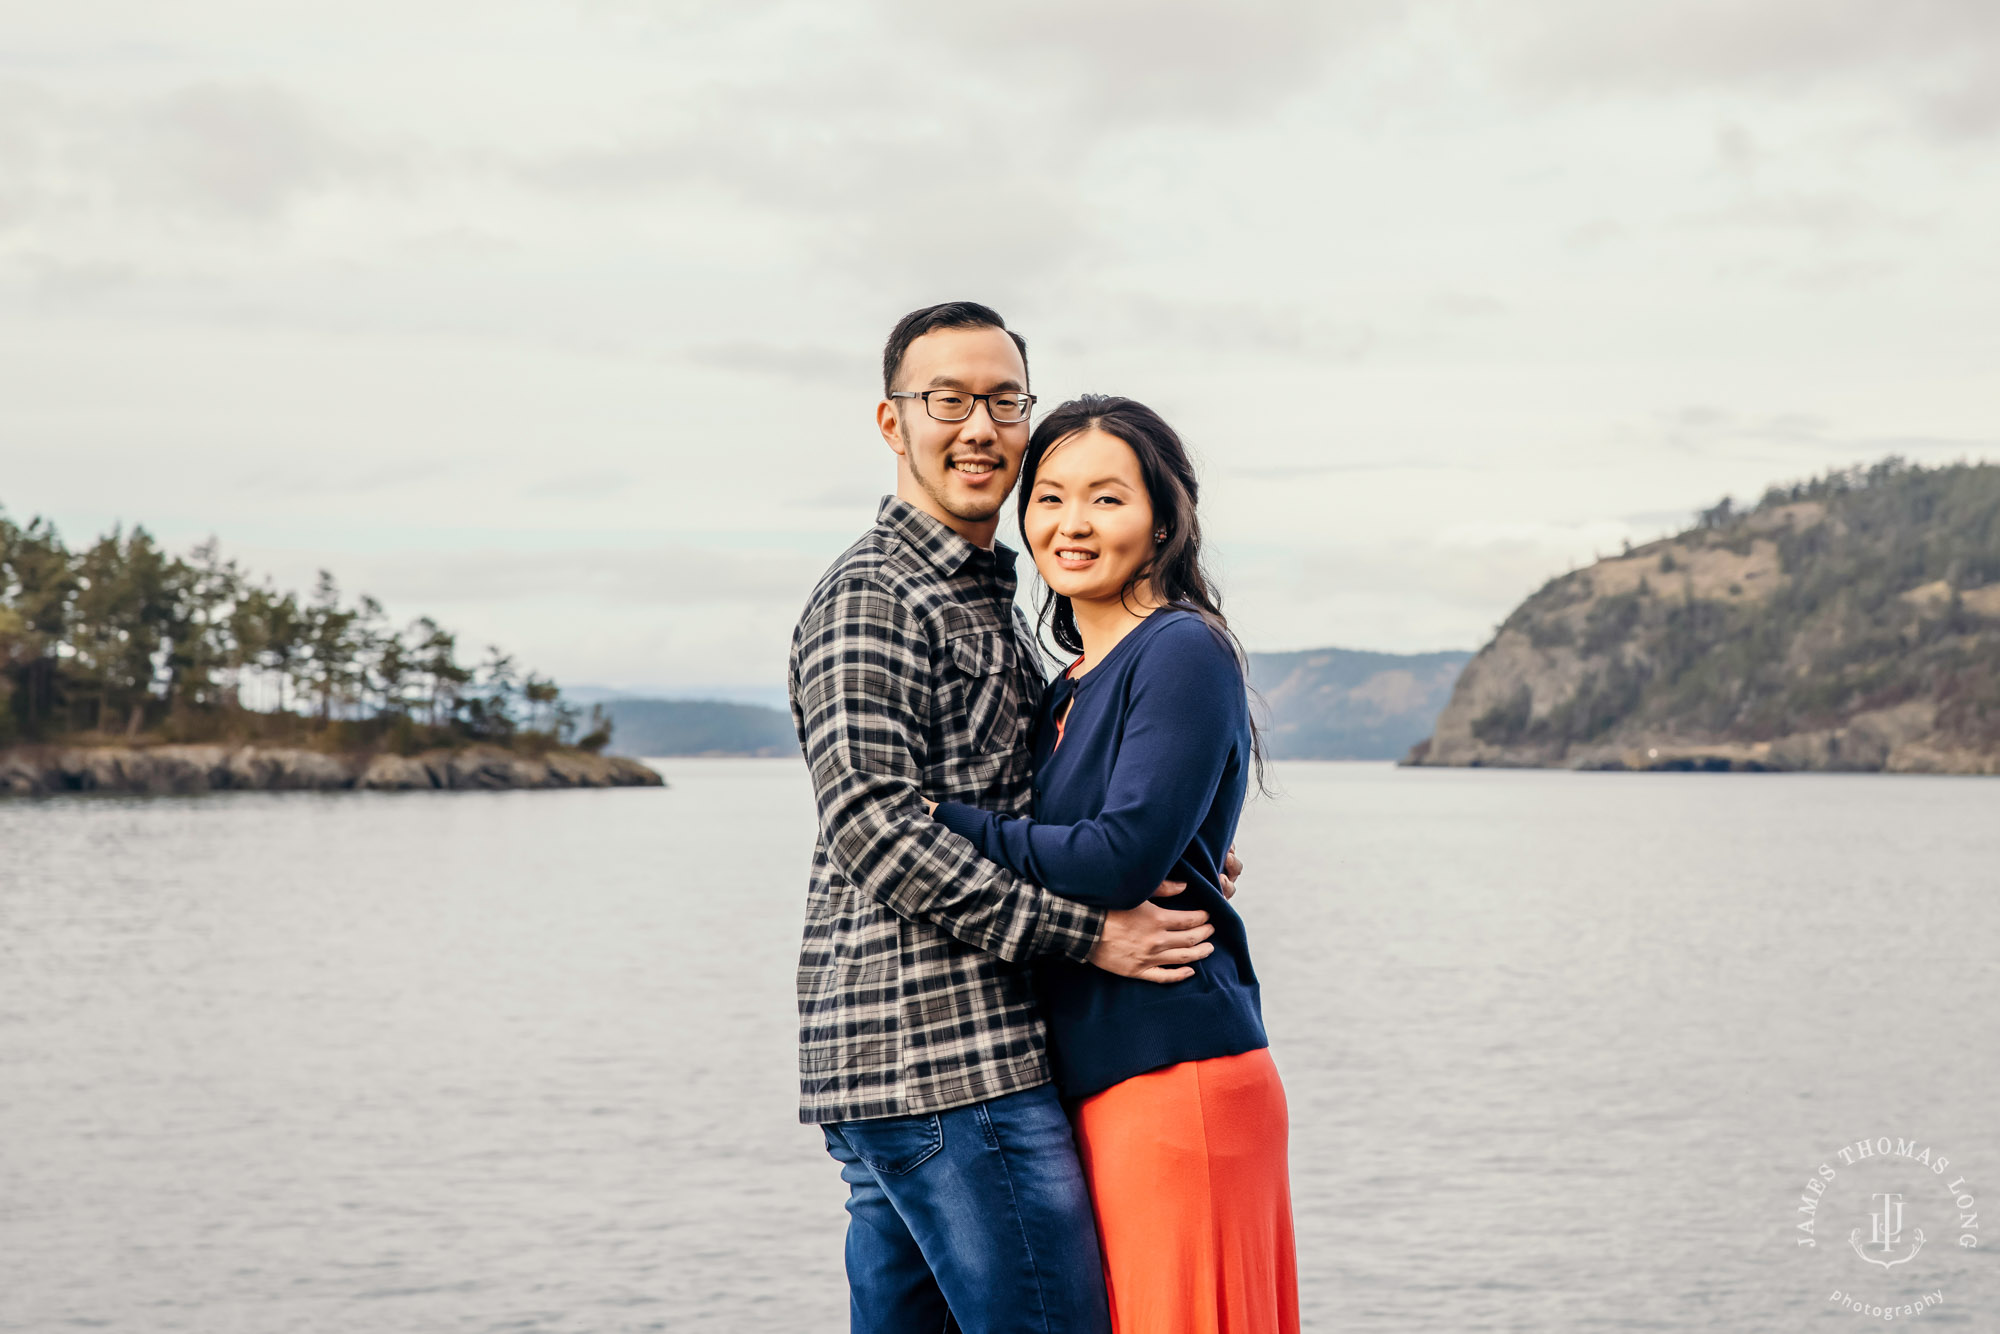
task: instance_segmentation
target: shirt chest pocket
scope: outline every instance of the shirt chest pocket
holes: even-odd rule
[[[982,631],[957,635],[946,642],[946,686],[952,696],[957,725],[971,749],[984,753],[1005,753],[1017,744],[1022,726],[1021,701],[1014,678],[1012,654],[1007,635]]]

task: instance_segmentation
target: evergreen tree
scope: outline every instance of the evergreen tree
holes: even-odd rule
[[[456,635],[426,616],[399,633],[388,625],[381,603],[365,595],[349,606],[331,572],[321,570],[308,600],[251,580],[211,537],[180,558],[163,551],[143,527],[117,527],[78,553],[67,549],[53,526],[38,517],[23,527],[0,509],[0,743],[83,731],[138,736],[154,726],[167,736],[286,735],[317,732],[339,743],[396,733],[398,746],[482,739],[506,742],[524,729],[549,739],[567,739],[578,719],[552,680],[521,671],[512,656],[494,647],[474,670],[458,663]]]

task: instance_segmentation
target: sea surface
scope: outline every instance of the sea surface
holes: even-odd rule
[[[792,975],[813,826],[810,793],[795,761],[660,761],[668,790],[98,798],[0,801],[0,1331],[198,1332],[837,1331],[845,1328],[842,1186],[814,1131],[796,1123]],[[1934,1290],[1942,1302],[1898,1321],[1986,1332],[2000,1315],[2000,780],[1825,775],[1589,775],[1287,763],[1243,822],[1241,895],[1293,1118],[1292,1159],[1306,1327],[1326,1331],[1835,1330],[1885,1324],[1830,1295],[1893,1306]]]

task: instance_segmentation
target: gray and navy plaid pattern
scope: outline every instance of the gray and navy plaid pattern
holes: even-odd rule
[[[905,501],[885,497],[875,526],[836,561],[813,591],[793,638],[789,671],[791,708],[815,790],[819,819],[799,966],[801,1120],[813,1123],[935,1112],[1036,1086],[1051,1078],[1025,961],[1047,954],[1085,961],[1102,930],[1103,912],[1061,898],[980,857],[968,842],[928,818],[920,800],[953,800],[1009,814],[1028,814],[1033,792],[1028,722],[1044,685],[1034,635],[1014,604],[1014,554],[1002,545],[985,552]]]

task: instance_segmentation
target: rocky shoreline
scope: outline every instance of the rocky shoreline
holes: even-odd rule
[[[399,791],[539,789],[665,786],[658,773],[636,760],[566,749],[530,756],[484,746],[428,751],[409,756],[382,753],[332,754],[299,748],[240,745],[162,745],[143,747],[31,746],[0,751],[0,794],[26,796],[76,792],[179,794],[229,790],[280,791]]]
[[[1418,767],[1551,768],[1590,771],[1863,772],[1946,775],[2000,775],[2000,752],[1953,745],[1937,733],[1937,704],[1925,699],[1851,716],[1844,726],[1797,733],[1755,742],[1696,737],[1665,731],[1636,733],[1610,743],[1546,747],[1530,743],[1490,744],[1475,737],[1471,719],[1494,691],[1476,678],[1440,720],[1435,736],[1413,748],[1403,764]]]

